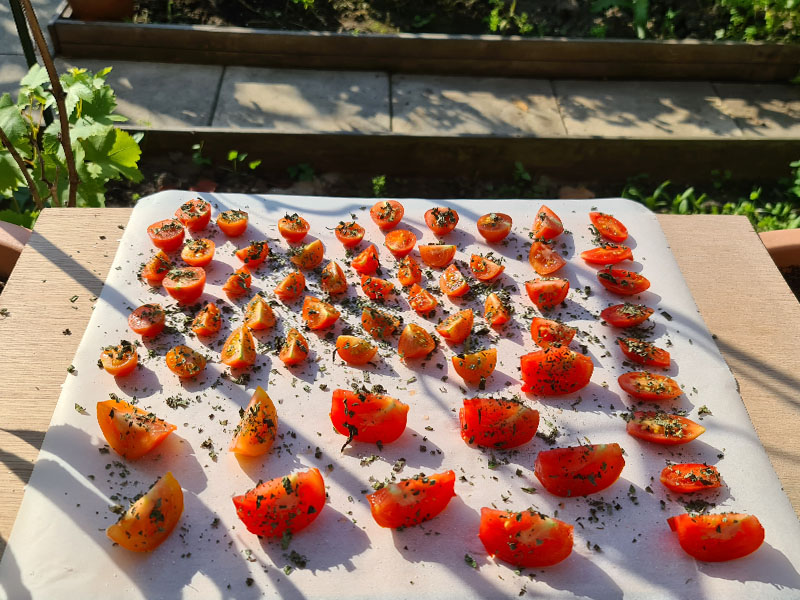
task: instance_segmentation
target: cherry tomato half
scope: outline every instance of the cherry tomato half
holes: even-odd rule
[[[204,356],[185,345],[181,344],[170,349],[166,356],[166,362],[168,369],[181,378],[191,378],[201,373],[205,368],[207,360]]]
[[[184,203],[176,210],[175,216],[186,228],[193,232],[199,231],[207,227],[210,221],[211,213],[211,207],[208,202],[200,198],[196,198]]]
[[[547,277],[545,278],[538,278],[525,283],[525,288],[528,295],[532,302],[541,310],[550,310],[565,300],[568,294],[570,285],[568,280],[564,279]]]
[[[424,216],[426,224],[436,236],[443,236],[453,231],[457,225],[459,218],[458,214],[454,209],[437,207],[427,210]]]
[[[573,526],[530,509],[518,513],[483,507],[481,513],[479,537],[489,555],[494,556],[514,566],[531,568],[552,566],[566,559],[573,550]]]
[[[215,245],[213,241],[208,239],[196,239],[187,243],[183,248],[181,252],[181,259],[189,265],[199,267],[204,267],[212,262],[215,252]]]
[[[404,214],[404,209],[401,203],[394,200],[383,200],[374,204],[370,211],[370,216],[379,228],[384,231],[391,230],[399,224]]]
[[[489,213],[480,217],[477,222],[477,228],[479,233],[487,242],[492,243],[502,241],[510,233],[512,225],[512,218],[508,215],[501,213]]]
[[[335,229],[335,235],[345,248],[352,248],[357,246],[364,237],[365,231],[363,227],[354,221],[350,222],[345,222],[341,221]]]
[[[628,236],[627,228],[618,220],[614,217],[610,215],[598,212],[590,212],[589,216],[592,223],[595,227],[600,235],[616,243],[620,243],[626,240]]]
[[[167,219],[155,223],[147,228],[147,232],[153,244],[158,248],[167,252],[174,251],[181,247],[185,236],[185,229],[177,219]]]
[[[668,489],[677,493],[691,493],[711,489],[719,488],[722,484],[720,475],[716,467],[697,463],[670,464],[661,471],[660,482]]]
[[[428,245],[419,245],[418,247],[421,259],[424,263],[431,267],[440,268],[447,266],[451,262],[455,255],[457,249],[455,245],[433,244]]]
[[[737,559],[750,554],[758,549],[764,541],[765,535],[764,528],[755,516],[741,513],[723,513],[698,515],[682,514],[674,517],[670,517],[667,521],[671,530],[677,534],[679,543],[685,552],[698,560],[709,562],[719,562]]]
[[[630,248],[623,245],[608,244],[581,252],[580,256],[586,262],[590,264],[608,265],[615,264],[628,260],[633,260],[633,254]]]
[[[672,400],[682,394],[680,387],[673,379],[663,375],[650,373],[645,371],[624,373],[618,377],[618,382],[621,388],[633,397],[643,400],[656,402]]]
[[[489,376],[494,372],[497,362],[497,351],[494,347],[489,349],[467,354],[460,354],[453,356],[451,360],[456,373],[467,383],[475,385],[480,385],[482,389]]]
[[[413,249],[416,244],[417,239],[414,233],[408,230],[400,229],[395,229],[387,234],[385,238],[385,245],[395,258],[399,259],[408,255]]]
[[[559,448],[540,451],[535,461],[534,472],[541,484],[552,494],[562,497],[584,496],[605,490],[617,481],[625,464],[621,447],[615,443]]]
[[[639,364],[661,368],[669,368],[671,360],[669,352],[650,343],[636,338],[619,338],[618,342],[621,349],[626,358],[631,361]]]
[[[123,377],[128,375],[134,371],[138,364],[138,353],[135,346],[124,339],[118,346],[108,346],[102,349],[100,360],[103,367],[107,372],[116,377]]]
[[[248,213],[240,210],[228,210],[219,214],[216,221],[217,225],[223,233],[229,237],[237,237],[243,234],[247,228],[248,222]]]
[[[605,308],[600,314],[602,318],[610,325],[616,327],[624,328],[636,326],[642,323],[646,320],[653,314],[654,310],[643,305],[624,303]]]
[[[431,519],[441,513],[455,495],[454,487],[455,477],[454,471],[451,470],[429,476],[422,474],[395,483],[391,483],[373,493],[366,496],[374,519],[380,526],[390,528],[410,527]]]
[[[165,313],[160,304],[154,303],[142,305],[133,311],[128,319],[129,327],[136,333],[145,337],[153,337],[162,332],[165,326]]]
[[[380,443],[387,444],[395,441],[401,436],[406,427],[409,406],[397,399],[386,395],[338,389],[333,392],[330,416],[333,425],[337,432],[348,437],[348,442],[352,440],[368,443]]]
[[[310,228],[309,223],[302,217],[295,213],[291,215],[287,214],[278,221],[278,228],[280,235],[290,243],[296,243],[302,241],[306,236]]]
[[[486,398],[463,399],[463,407],[459,411],[462,439],[467,443],[483,447],[503,449],[521,446],[531,441],[535,435],[539,424],[539,412],[529,408],[517,400]]]
[[[521,370],[524,384],[522,390],[539,396],[555,396],[567,394],[577,391],[588,385],[595,366],[589,357],[575,352],[564,346],[557,346],[553,345],[546,349],[530,353],[521,357]]]
[[[200,298],[203,293],[206,280],[206,273],[202,267],[186,267],[184,268],[174,268],[168,272],[163,281],[163,285],[168,294],[181,304],[191,304]]]
[[[598,271],[597,276],[601,284],[608,290],[619,295],[634,295],[645,291],[650,287],[650,283],[648,279],[641,275],[632,271],[621,269],[616,269],[609,266],[605,269]]]
[[[695,439],[704,432],[705,428],[693,421],[682,416],[663,413],[636,411],[627,424],[627,433],[634,437],[657,444],[666,445],[678,445],[688,443]]]

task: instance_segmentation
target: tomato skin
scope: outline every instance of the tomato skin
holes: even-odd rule
[[[677,445],[689,443],[704,432],[705,428],[691,420],[681,416],[663,413],[635,411],[632,419],[628,421],[626,431],[632,436],[650,442],[662,445]]]
[[[242,325],[241,327],[233,331],[227,339],[220,353],[221,362],[232,368],[245,368],[253,365],[256,360],[256,348],[255,341],[247,325]]]
[[[570,286],[569,281],[565,279],[555,278],[538,278],[525,283],[525,288],[528,295],[532,302],[541,310],[550,310],[565,300],[568,294]]]
[[[402,286],[407,287],[421,282],[422,278],[422,272],[416,260],[413,257],[407,256],[401,260],[399,267],[397,276],[399,281]]]
[[[365,232],[364,228],[354,221],[350,222],[340,222],[335,229],[335,235],[345,248],[354,248],[360,243],[364,236]]]
[[[163,330],[165,326],[165,313],[160,304],[154,303],[142,305],[133,311],[128,319],[129,327],[136,333],[145,337],[154,337],[160,334]]]
[[[200,198],[195,198],[181,205],[175,212],[175,217],[190,231],[195,232],[206,228],[210,222],[211,214],[211,205],[206,201]]]
[[[156,222],[147,228],[147,232],[153,244],[158,248],[166,252],[170,252],[176,250],[182,246],[185,235],[185,231],[180,222],[176,219],[166,219]]]
[[[571,327],[557,321],[536,317],[532,321],[530,330],[533,341],[542,349],[546,349],[553,344],[568,346],[577,332],[577,328]]]
[[[418,248],[420,255],[422,261],[429,266],[437,268],[442,268],[448,265],[454,258],[457,248],[455,245],[429,244],[431,245],[419,245]]]
[[[542,205],[539,210],[532,226],[532,234],[535,239],[540,239],[549,240],[558,237],[564,230],[561,219],[550,209],[546,206]]]
[[[376,272],[379,265],[378,253],[374,245],[370,245],[351,261],[351,267],[357,272],[362,275],[370,275]]]
[[[469,284],[455,264],[450,264],[440,276],[439,282],[439,286],[442,292],[449,297],[459,297],[468,293],[470,289]]]
[[[561,255],[545,242],[534,240],[529,251],[529,262],[536,272],[542,276],[551,274],[562,268],[567,262]]]
[[[118,398],[98,402],[96,409],[98,423],[105,439],[111,448],[121,456],[127,459],[136,460],[151,451],[164,441],[168,435],[177,429],[175,425],[170,424],[154,415]]]
[[[623,353],[628,360],[644,365],[657,367],[666,369],[670,367],[671,359],[669,352],[650,343],[634,338],[619,338],[618,343]]]
[[[480,217],[477,222],[477,228],[479,233],[487,242],[492,243],[500,242],[507,237],[511,230],[512,224],[512,219],[509,215],[502,213],[488,213]]]
[[[330,304],[322,301],[314,297],[306,296],[302,309],[302,317],[310,330],[319,330],[327,328],[333,325],[339,318],[340,312]]]
[[[626,240],[628,236],[627,228],[618,220],[614,217],[610,215],[598,212],[590,212],[589,216],[592,223],[595,227],[600,235],[616,243],[620,243]]]
[[[411,231],[399,229],[395,229],[387,234],[385,238],[385,245],[396,259],[400,259],[410,254],[416,244],[417,240],[416,236]]]
[[[138,353],[135,346],[129,342],[124,340],[117,346],[107,346],[102,350],[100,358],[103,367],[107,372],[116,377],[123,377],[132,373],[136,368],[138,364]]]
[[[246,231],[248,223],[248,212],[237,210],[229,210],[223,212],[218,215],[216,223],[220,230],[228,237],[237,237],[241,235]]]
[[[295,254],[290,257],[290,261],[300,269],[309,270],[313,269],[320,265],[324,258],[324,246],[320,240],[316,240],[304,246]]]
[[[322,271],[321,278],[321,286],[324,291],[331,295],[338,295],[346,292],[348,288],[348,284],[344,273],[341,267],[334,261],[330,261]]]
[[[436,236],[443,236],[453,231],[457,225],[459,218],[457,211],[450,208],[442,208],[436,207],[425,212],[424,219],[426,224]]]
[[[539,412],[529,408],[519,401],[491,398],[463,399],[463,407],[459,411],[459,416],[461,437],[467,444],[490,448],[504,449],[518,447],[531,441],[535,435],[539,424]]]
[[[558,448],[540,451],[535,461],[534,470],[535,475],[540,482],[551,494],[561,497],[585,496],[605,490],[617,481],[625,465],[621,447],[615,443]]]
[[[317,518],[324,507],[326,499],[324,481],[318,469],[312,468],[306,471],[272,479],[243,494],[232,498],[237,515],[251,533],[268,538],[279,538],[287,531],[294,534],[307,527]]]
[[[180,304],[191,304],[200,298],[203,293],[206,280],[206,273],[202,267],[184,267],[186,268],[174,269],[169,271],[163,281],[163,285],[168,294],[172,297]]]
[[[338,389],[333,392],[330,416],[333,425],[337,432],[359,442],[388,444],[398,439],[405,430],[409,406],[397,399],[383,394],[358,393],[350,390]]]
[[[435,349],[436,343],[430,334],[421,327],[413,323],[408,323],[401,334],[398,346],[398,352],[402,360],[425,357]]]
[[[460,354],[452,357],[452,363],[455,370],[460,377],[467,383],[475,385],[483,385],[486,379],[494,372],[497,361],[497,350],[494,348],[469,354]]]
[[[470,268],[475,278],[481,281],[489,281],[496,278],[504,271],[505,267],[487,257],[473,254],[470,261]]]
[[[391,483],[366,497],[369,502],[373,517],[379,526],[389,528],[410,527],[431,519],[441,513],[455,495],[454,487],[455,479],[455,471],[449,470],[442,473],[426,477],[422,474],[395,483]]]
[[[683,514],[666,519],[670,528],[677,534],[679,543],[685,552],[696,559],[705,562],[721,562],[741,558],[755,552],[763,543],[765,536],[764,528],[755,516],[741,513],[722,513],[697,515]]]
[[[277,321],[273,311],[266,299],[257,293],[246,306],[244,312],[245,324],[252,330],[264,330],[274,327]]]
[[[496,292],[492,292],[486,299],[484,310],[484,319],[493,327],[498,327],[508,322],[511,318],[509,309]]]
[[[173,268],[173,264],[163,250],[159,250],[143,268],[141,274],[141,278],[145,280],[151,287],[157,287],[161,286],[164,279],[169,271]]]
[[[370,216],[382,231],[387,231],[392,229],[400,223],[404,214],[404,208],[401,203],[394,200],[383,200],[374,204],[370,211]]]
[[[258,268],[266,259],[269,255],[270,250],[267,241],[253,241],[247,246],[238,250],[235,254],[237,258],[243,262],[250,270]]]
[[[222,289],[230,299],[240,298],[250,292],[252,280],[252,274],[247,266],[242,266],[231,275],[223,286]]]
[[[448,317],[437,325],[435,329],[444,339],[453,344],[461,343],[468,337],[472,330],[474,319],[474,315],[472,309],[468,309],[458,312]]]
[[[524,385],[521,391],[543,396],[556,396],[574,393],[589,384],[594,367],[592,360],[587,356],[574,352],[567,347],[554,345],[546,349],[530,353],[521,357],[521,368]]]
[[[532,568],[552,566],[566,559],[573,550],[573,527],[560,520],[548,517],[530,509],[517,513],[482,507],[479,537],[489,555],[494,556],[512,565],[522,568]]]
[[[642,400],[659,402],[672,400],[682,394],[680,387],[674,380],[666,376],[657,374],[650,373],[646,371],[624,373],[618,377],[618,383],[623,390],[632,396]]]
[[[597,276],[599,281],[607,290],[617,294],[625,296],[638,294],[647,290],[650,286],[650,282],[643,276],[635,272],[622,269],[615,269],[610,267],[598,271]]]
[[[670,464],[663,469],[660,475],[660,482],[668,489],[677,493],[690,493],[722,487],[720,474],[714,466],[696,463]]]
[[[208,303],[195,317],[192,323],[191,328],[194,333],[199,336],[209,336],[214,335],[220,331],[222,322],[221,312],[214,303]]]
[[[584,251],[580,255],[583,260],[590,264],[608,265],[615,264],[628,260],[633,260],[633,255],[632,251],[629,247],[622,245],[608,244],[603,246]]]
[[[246,408],[239,424],[236,428],[229,450],[236,454],[253,457],[265,454],[272,446],[277,436],[278,424],[278,415],[274,404],[269,396],[261,386],[257,386]]]
[[[108,527],[105,533],[112,541],[129,550],[137,552],[147,552],[156,549],[171,533],[179,521],[183,511],[183,493],[180,485],[169,471],[164,476],[155,482],[148,492],[133,504],[118,522]]]
[[[279,359],[287,366],[293,366],[302,363],[307,359],[309,352],[309,347],[306,340],[297,329],[291,328],[287,334],[287,338],[279,353]]]
[[[362,275],[361,280],[361,284],[362,290],[366,296],[374,300],[382,301],[394,294],[395,290],[393,285],[388,281],[372,276]]]
[[[214,242],[208,239],[197,239],[189,242],[184,246],[181,252],[181,259],[191,266],[204,267],[212,262],[215,252],[215,246]]]
[[[304,275],[298,270],[287,275],[276,287],[274,292],[277,297],[284,302],[290,302],[300,297],[304,293],[306,281]]]
[[[430,314],[435,309],[438,304],[438,300],[429,292],[425,289],[421,288],[418,284],[414,284],[409,291],[408,298],[409,305],[419,314],[423,316]]]
[[[600,313],[602,319],[606,321],[609,325],[616,327],[624,328],[636,326],[642,323],[646,320],[653,314],[654,310],[643,305],[624,303],[608,307]]]
[[[207,362],[205,357],[192,349],[185,345],[178,345],[169,350],[166,356],[166,362],[168,369],[181,378],[191,378],[201,373],[205,368]]]
[[[291,215],[287,214],[278,221],[278,228],[280,235],[290,243],[296,243],[302,241],[306,236],[310,228],[309,223],[302,217],[295,213]]]
[[[356,336],[346,335],[341,335],[337,337],[336,345],[336,349],[340,357],[348,364],[358,366],[366,364],[374,357],[377,352],[377,347],[365,340]]]
[[[373,338],[381,340],[388,340],[399,326],[401,325],[402,321],[391,314],[366,305],[362,311],[362,316],[361,318],[362,326]]]

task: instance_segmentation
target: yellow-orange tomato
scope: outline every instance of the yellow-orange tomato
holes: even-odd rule
[[[466,383],[475,384],[479,384],[485,381],[493,372],[496,366],[497,360],[497,351],[495,348],[489,349],[470,354],[465,354],[454,356],[451,360],[456,371]]]
[[[322,263],[324,256],[324,246],[320,240],[316,240],[299,249],[290,257],[290,261],[299,268],[307,270],[314,269]]]
[[[242,416],[240,423],[236,429],[229,450],[237,454],[247,456],[259,456],[267,452],[272,446],[276,438],[278,426],[278,418],[275,406],[271,399],[262,387],[258,386],[253,394],[249,403]]]
[[[170,433],[176,430],[176,426],[169,423],[121,399],[115,397],[109,400],[97,403],[97,420],[103,435],[111,448],[126,459],[133,460],[137,459],[149,452],[163,442]]]
[[[274,313],[265,298],[257,293],[251,300],[245,308],[244,312],[245,324],[252,330],[262,330],[272,328],[276,323],[276,319]]]
[[[107,372],[117,377],[122,377],[128,375],[133,372],[138,364],[138,353],[135,346],[124,339],[118,346],[108,346],[103,348],[100,359],[103,367]]]
[[[233,368],[243,368],[251,366],[255,363],[256,357],[256,350],[255,341],[247,325],[244,325],[233,331],[226,341],[221,352],[221,361],[225,364]]]
[[[431,335],[421,327],[413,323],[409,323],[404,329],[399,340],[398,349],[401,359],[418,358],[426,356],[434,350],[436,346],[435,342]]]
[[[361,365],[365,364],[371,360],[377,352],[377,347],[365,340],[355,336],[345,335],[341,335],[337,337],[336,348],[339,355],[346,363],[353,365]]]
[[[181,378],[188,378],[196,376],[204,370],[207,362],[204,356],[185,345],[179,345],[172,348],[166,355],[166,364],[171,371]]]

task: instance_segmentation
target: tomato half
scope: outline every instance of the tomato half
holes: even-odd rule
[[[436,236],[443,236],[453,231],[457,225],[459,218],[458,213],[453,209],[436,207],[425,212],[424,219],[426,224]]]
[[[372,307],[367,306],[363,308],[361,320],[363,328],[374,338],[380,340],[388,340],[401,324],[402,320],[387,312],[382,311]]]
[[[667,519],[670,529],[677,534],[679,543],[685,552],[696,559],[707,562],[719,562],[737,559],[749,555],[760,547],[765,537],[764,528],[755,516],[741,513],[724,513],[697,515],[683,514]]]
[[[459,297],[468,293],[470,289],[469,284],[455,264],[450,264],[440,276],[439,283],[440,290],[449,297]]]
[[[600,235],[614,242],[619,243],[625,241],[629,235],[626,227],[621,222],[611,215],[598,212],[590,212],[589,216],[592,223],[595,227]]]
[[[623,353],[628,360],[644,365],[662,368],[669,368],[671,359],[669,352],[658,347],[648,342],[634,338],[619,338],[618,343]]]
[[[396,229],[387,234],[385,238],[385,245],[395,258],[399,259],[408,255],[413,249],[417,241],[415,234],[408,230]]]
[[[325,504],[326,496],[324,481],[318,469],[312,468],[306,471],[272,479],[241,495],[232,498],[237,515],[251,533],[264,537],[279,538],[286,532],[295,534],[311,524],[319,515]]]
[[[573,550],[573,526],[530,509],[517,513],[482,507],[479,537],[489,555],[520,568],[525,567],[531,568],[552,566],[566,559]]]
[[[413,257],[407,256],[401,260],[398,270],[397,276],[400,283],[403,287],[411,286],[416,283],[420,283],[422,279],[422,272],[416,260]]]
[[[560,235],[564,230],[561,219],[550,209],[546,206],[542,205],[539,210],[532,226],[532,234],[535,239],[539,239],[550,240]]]
[[[210,221],[211,215],[211,205],[206,201],[200,198],[196,198],[184,203],[176,210],[175,215],[178,220],[190,231],[194,232],[199,231],[207,227]]]
[[[550,310],[565,300],[568,294],[570,286],[569,281],[565,279],[555,278],[538,278],[525,283],[525,288],[528,295],[532,302],[541,310]]]
[[[134,371],[138,364],[138,353],[135,346],[124,339],[118,346],[108,346],[102,349],[100,360],[103,367],[107,372],[116,377],[123,377],[128,375]]]
[[[438,304],[438,300],[429,292],[425,289],[421,288],[418,284],[414,284],[409,291],[408,298],[409,305],[419,314],[423,316],[428,315],[434,310]]]
[[[246,408],[241,412],[242,416],[239,424],[236,428],[229,449],[236,454],[253,457],[263,455],[271,448],[277,436],[278,424],[278,416],[274,403],[266,392],[261,386],[257,386]]]
[[[300,297],[304,293],[306,282],[304,275],[298,270],[287,275],[276,287],[274,292],[277,297],[284,302],[290,302]]]
[[[235,330],[234,330],[226,340],[220,353],[221,361],[232,368],[245,368],[253,365],[256,360],[256,348],[255,341],[247,325],[243,325]]]
[[[210,336],[219,332],[221,327],[222,321],[221,313],[217,306],[213,303],[208,303],[195,317],[191,324],[191,328],[194,333],[199,336]]]
[[[128,319],[128,324],[132,331],[144,337],[152,337],[156,336],[162,332],[165,326],[165,313],[160,304],[154,303],[142,305],[133,311]]]
[[[219,214],[216,221],[217,225],[222,232],[229,237],[237,237],[243,234],[247,228],[248,222],[248,213],[240,210],[228,210]]]
[[[169,471],[163,477],[156,481],[146,494],[133,503],[117,522],[107,528],[106,534],[112,541],[129,550],[137,552],[146,552],[154,550],[167,539],[177,524],[183,512],[183,493],[180,485]]]
[[[642,323],[646,320],[653,314],[654,310],[643,305],[624,303],[605,308],[600,314],[602,319],[606,321],[609,325],[616,327],[624,328],[636,326]]]
[[[496,292],[492,292],[486,298],[484,310],[484,319],[493,327],[498,327],[508,322],[511,317],[511,313],[507,303],[503,301],[500,295]]]
[[[339,319],[340,313],[335,307],[314,297],[306,296],[303,303],[302,310],[302,317],[310,330],[318,330],[330,327]]]
[[[374,204],[370,211],[370,216],[379,228],[384,231],[392,229],[399,224],[404,214],[404,208],[401,203],[394,200],[383,200]]]
[[[474,319],[474,315],[472,309],[466,309],[449,316],[437,325],[435,329],[444,339],[451,343],[457,344],[462,342],[468,337],[472,330]]]
[[[287,332],[287,337],[279,353],[279,358],[285,365],[290,366],[296,365],[302,363],[307,359],[309,352],[309,347],[307,341],[297,329],[292,328]]]
[[[310,228],[309,223],[302,217],[295,213],[291,215],[287,214],[278,221],[278,228],[280,235],[290,243],[296,243],[302,241],[306,236]]]
[[[141,277],[152,287],[160,287],[168,272],[173,268],[173,264],[163,250],[158,250],[160,251],[149,260],[143,267],[141,273]]]
[[[267,241],[251,241],[250,245],[240,249],[235,253],[236,257],[243,262],[245,266],[252,270],[258,268],[266,259],[269,255],[270,250]]]
[[[610,243],[585,251],[581,252],[580,256],[586,262],[590,264],[608,265],[615,264],[628,260],[633,260],[633,254],[631,249],[627,246]]]
[[[697,463],[670,464],[663,469],[660,475],[660,480],[663,485],[670,490],[677,493],[691,493],[721,487],[722,483],[720,475],[716,467]]]
[[[247,266],[242,266],[231,275],[223,286],[222,289],[230,299],[240,298],[245,295],[249,294],[252,281],[252,274]]]
[[[566,264],[566,260],[555,250],[545,242],[539,241],[534,241],[531,245],[529,253],[529,262],[536,272],[540,275],[548,275],[557,271]]]
[[[524,384],[522,390],[536,395],[547,396],[555,396],[573,393],[588,385],[594,368],[591,358],[575,352],[564,346],[553,345],[546,349],[530,353],[521,357],[521,370]]]
[[[597,276],[601,284],[608,290],[619,295],[631,295],[638,294],[647,290],[650,286],[649,280],[643,276],[635,272],[622,269],[609,268],[598,271]]]
[[[293,249],[289,260],[300,269],[309,270],[313,269],[320,265],[324,258],[324,246],[320,240],[316,240],[298,249]]]
[[[402,360],[424,357],[431,353],[436,348],[436,343],[430,334],[421,327],[413,323],[408,323],[401,334],[398,346],[398,352]]]
[[[204,267],[212,262],[215,252],[215,246],[214,242],[208,239],[195,239],[187,243],[183,248],[181,252],[181,259],[191,266]]]
[[[206,280],[206,273],[202,267],[187,267],[171,269],[167,274],[162,282],[165,289],[171,297],[181,304],[191,304],[200,298],[203,293]]]
[[[334,261],[330,261],[322,271],[320,284],[322,289],[330,295],[338,295],[346,292],[348,288],[348,284],[344,273],[341,267]]]
[[[452,357],[452,363],[454,368],[457,373],[466,383],[483,386],[490,375],[494,372],[497,362],[497,350],[494,348],[469,354],[460,354]]]
[[[360,274],[365,275],[371,275],[376,271],[379,265],[378,253],[374,245],[370,245],[355,257],[351,262],[351,267]]]
[[[397,399],[383,394],[375,394],[338,389],[333,392],[330,416],[333,425],[337,432],[348,437],[348,442],[352,440],[368,443],[390,443],[398,439],[405,430],[409,406]]]
[[[370,504],[371,512],[377,524],[383,527],[396,529],[402,527],[414,526],[435,517],[443,511],[455,494],[454,488],[455,474],[451,469],[442,473],[429,476],[422,474],[395,483],[391,483],[366,497]]]
[[[365,231],[363,227],[354,221],[350,222],[340,222],[335,229],[335,235],[345,248],[352,248],[358,245],[364,237]]]
[[[361,278],[361,284],[362,290],[366,296],[374,300],[382,301],[394,294],[395,290],[393,285],[388,281],[374,276],[362,275]]]
[[[663,445],[678,445],[688,443],[695,439],[704,432],[705,428],[690,419],[677,415],[662,413],[636,411],[627,424],[627,433],[634,437],[647,441]]]
[[[519,401],[493,398],[474,398],[463,400],[463,407],[459,411],[462,438],[467,444],[500,449],[518,447],[531,441],[535,435],[539,424],[539,412],[528,407]]]
[[[512,218],[508,215],[501,213],[488,213],[480,217],[477,222],[477,228],[479,233],[487,242],[492,243],[501,241],[507,237],[511,230],[512,224]]]
[[[268,302],[262,295],[256,294],[247,305],[244,310],[244,315],[245,323],[250,330],[264,330],[274,327],[277,321],[273,311]]]
[[[158,248],[167,252],[177,250],[183,243],[185,232],[184,228],[177,219],[166,219],[155,223],[147,228],[147,232],[153,244]]]
[[[204,356],[185,345],[179,345],[172,348],[167,352],[166,360],[167,367],[180,378],[191,378],[201,373],[205,368],[207,360]]]
[[[585,496],[605,490],[617,481],[625,464],[622,449],[617,443],[558,448],[540,451],[535,461],[534,472],[537,478],[548,491],[556,496],[565,497]]]
[[[504,270],[504,266],[492,260],[488,257],[472,254],[470,262],[470,268],[475,278],[481,281],[489,281],[500,275]]]
[[[633,397],[648,401],[653,401],[658,402],[671,400],[681,395],[682,391],[677,383],[669,377],[644,371],[624,373],[618,377],[618,382],[621,388]]]
[[[437,268],[442,268],[448,265],[453,259],[457,249],[455,245],[433,244],[427,245],[419,245],[418,248],[420,255],[422,261],[429,266]]]
[[[98,402],[96,408],[98,424],[109,446],[126,459],[135,460],[151,451],[164,441],[168,435],[177,429],[175,425],[170,424],[154,415],[118,398]]]
[[[372,360],[377,352],[377,347],[365,340],[356,336],[346,335],[341,335],[337,337],[336,345],[336,349],[340,357],[348,364],[358,366],[365,364]]]

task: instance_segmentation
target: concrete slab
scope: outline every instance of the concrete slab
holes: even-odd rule
[[[733,119],[745,135],[776,138],[793,137],[800,137],[800,87],[791,85],[771,84],[713,83],[721,100],[723,111]]]
[[[8,2],[2,2],[0,5],[0,55],[9,54],[17,54],[22,55],[23,51],[19,41],[18,35],[12,13]],[[47,30],[47,25],[56,12],[62,0],[32,0],[32,4],[36,13],[40,26],[43,30],[52,52],[52,47]],[[0,61],[6,60],[4,56],[0,56]]]
[[[205,126],[210,124],[216,94],[223,70],[222,66],[155,63],[143,63],[81,59],[68,61],[58,58],[57,65],[60,73],[70,67],[82,67],[96,72],[108,66],[114,67],[107,80],[116,93],[118,104],[117,112],[130,119],[130,123],[146,128],[159,128]]]
[[[560,136],[566,133],[559,112],[550,80],[410,75],[397,75],[392,77],[392,93],[393,111],[392,130],[397,133],[446,136],[463,135],[531,136]]]
[[[568,135],[612,137],[740,137],[742,133],[732,118],[722,110],[721,102],[710,82],[610,81],[590,81],[558,80],[553,82],[562,116]]]
[[[213,121],[213,126],[239,128],[255,128],[271,132],[294,133],[319,132],[344,132],[377,133],[388,132],[390,127],[389,106],[389,83],[387,73],[279,69],[240,67],[228,67],[225,72]]]
[[[20,80],[27,74],[28,70],[27,63],[22,55],[0,55],[0,95],[7,92],[16,100]]]

